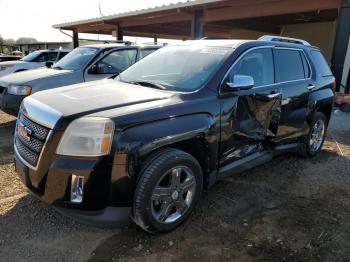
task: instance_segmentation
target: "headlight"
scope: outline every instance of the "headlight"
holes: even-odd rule
[[[75,120],[70,124],[62,137],[57,150],[57,154],[61,155],[78,156],[100,156],[104,155],[109,154],[111,147],[113,137],[114,129],[114,124],[111,119],[99,117],[84,117]]]
[[[10,85],[8,88],[7,92],[10,94],[17,95],[23,95],[27,96],[30,95],[32,88],[30,86],[22,85]]]

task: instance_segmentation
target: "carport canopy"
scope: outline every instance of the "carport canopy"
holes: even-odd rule
[[[196,39],[204,37],[215,38],[230,38],[235,37],[234,29],[253,30],[278,35],[282,33],[283,25],[319,22],[334,21],[338,15],[338,10],[341,5],[341,0],[247,0],[243,1],[239,0],[196,0],[152,8],[85,20],[54,25],[53,27],[62,30],[73,30],[76,42],[78,33],[85,33],[115,35],[118,40],[123,40],[123,35],[130,36],[175,39]]]

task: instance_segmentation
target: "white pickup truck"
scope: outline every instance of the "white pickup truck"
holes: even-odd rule
[[[41,50],[35,51],[29,54],[21,59],[16,61],[12,61],[0,62],[0,77],[13,73],[28,70],[44,67],[47,63],[51,65],[59,60],[67,54],[68,54],[70,50],[49,49],[47,50]]]

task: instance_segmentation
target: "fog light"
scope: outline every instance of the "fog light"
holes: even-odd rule
[[[73,203],[82,203],[83,199],[83,192],[84,182],[84,178],[83,176],[79,176],[72,174],[71,184],[71,188],[70,201]]]

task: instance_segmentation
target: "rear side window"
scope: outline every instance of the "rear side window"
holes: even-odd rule
[[[303,61],[304,71],[304,77],[306,78],[310,78],[311,76],[311,71],[310,66],[304,54],[302,52],[300,53]]]
[[[275,83],[274,82],[274,77],[273,58],[272,49],[268,48],[259,48],[249,52],[240,59],[229,74],[230,81],[232,81],[234,75],[244,75],[251,76],[254,80],[254,84],[256,87]]]
[[[313,59],[314,64],[315,64],[318,75],[323,76],[331,76],[332,74],[332,73],[325,59],[321,53],[320,51],[312,50],[311,53],[311,55]]]
[[[158,49],[141,49],[140,52],[140,59],[141,59],[147,56],[157,50]]]
[[[297,80],[304,79],[305,77],[304,72],[304,68],[301,54],[298,50],[280,49],[276,49],[275,53],[276,79],[277,82],[281,82]]]

